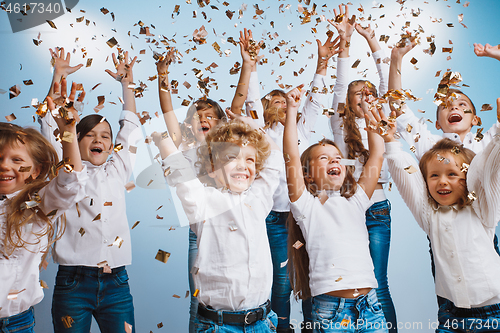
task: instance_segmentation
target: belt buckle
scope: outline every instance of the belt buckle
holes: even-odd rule
[[[254,314],[255,314],[255,320],[257,315],[256,311],[250,311],[246,313],[244,319],[244,323],[247,325],[249,325],[255,322],[256,322],[256,320],[253,322],[249,321],[249,315]]]

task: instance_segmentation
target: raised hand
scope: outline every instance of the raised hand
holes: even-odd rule
[[[252,31],[245,28],[244,27],[244,31],[240,31],[240,36],[239,40],[240,50],[243,62],[247,62],[256,64],[263,56],[259,56],[260,47],[260,43],[255,42],[253,38]]]
[[[174,49],[170,49],[165,56],[162,56],[161,59],[156,62],[157,70],[158,74],[165,75],[167,75],[169,66],[173,61],[174,59],[176,50]]]
[[[396,125],[395,121],[396,113],[393,111],[391,114],[391,119],[387,118],[382,108],[373,107],[368,109],[366,113],[365,111],[366,131],[378,134],[383,137],[385,142],[391,142],[396,141],[394,136],[396,132]]]
[[[348,5],[344,5],[343,9],[341,3],[339,6],[339,13],[335,8],[334,11],[335,19],[333,20],[328,19],[327,21],[335,27],[340,35],[341,39],[350,38],[354,32],[355,22],[355,14],[349,20],[349,10]]]
[[[64,48],[62,47],[58,49],[56,48],[53,50],[49,49],[51,55],[54,68],[54,75],[59,75],[64,78],[80,69],[84,64],[79,64],[75,66],[70,66],[70,60],[71,56],[69,52],[66,54],[66,58],[64,58]]]
[[[496,46],[492,46],[489,44],[485,44],[484,46],[481,44],[474,43],[474,52],[477,56],[482,57],[487,56],[485,57],[490,57],[495,59],[500,60],[500,44]]]
[[[287,114],[288,112],[289,111],[297,111],[300,105],[301,99],[305,91],[303,90],[304,84],[302,84],[298,86],[289,91],[286,95],[287,103]]]
[[[105,71],[116,80],[122,83],[122,85],[133,83],[133,73],[132,69],[137,59],[137,56],[132,59],[129,64],[128,51],[126,51],[123,56],[119,56],[119,61],[115,54],[112,55],[114,65],[116,69],[116,73],[112,72],[111,70],[107,69]]]
[[[85,92],[81,93],[75,101],[76,93],[76,83],[72,83],[71,89],[69,97],[67,97],[67,80],[62,78],[61,83],[55,82],[52,88],[54,95],[53,97],[47,96],[47,104],[49,109],[52,113],[62,135],[66,131],[71,131],[75,128],[76,124],[80,119],[77,111],[74,106],[74,102],[83,102],[85,96]]]

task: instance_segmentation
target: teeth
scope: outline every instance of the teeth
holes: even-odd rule
[[[15,178],[13,177],[0,177],[0,181],[12,180]]]

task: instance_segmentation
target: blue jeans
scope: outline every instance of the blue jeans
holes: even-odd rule
[[[191,273],[190,274],[191,270],[194,265],[198,253],[197,242],[197,237],[195,233],[189,228],[189,235],[188,258],[188,273],[190,293],[190,310],[189,329],[189,333],[195,333],[194,323],[197,313],[198,303],[198,299],[192,295],[195,293],[195,287],[193,277]]]
[[[9,333],[13,332],[20,333],[33,333],[35,324],[34,313],[33,307],[28,308],[30,309],[16,315],[10,316],[11,317],[0,318],[0,332],[5,333]]]
[[[366,212],[366,224],[369,235],[369,247],[374,267],[374,271],[378,284],[376,291],[379,302],[382,306],[385,317],[388,324],[389,332],[393,333],[397,333],[397,324],[395,308],[391,296],[389,289],[387,273],[391,233],[391,219],[390,215],[391,207],[389,200],[384,200],[373,204]]]
[[[500,332],[500,303],[479,308],[464,309],[455,307],[452,301],[443,298],[443,302],[438,311],[439,326],[435,333],[462,332],[475,332]]]
[[[195,332],[198,333],[203,332],[210,333],[214,332],[229,333],[236,333],[240,332],[251,333],[261,333],[276,332],[276,328],[278,319],[276,313],[272,310],[266,314],[265,318],[250,325],[240,324],[227,324],[215,322],[197,314],[194,322]],[[247,311],[224,311],[224,312],[234,314],[243,314]],[[265,305],[260,306],[265,310]]]
[[[381,305],[378,301],[376,292],[373,288],[367,295],[362,295],[355,299],[342,298],[331,296],[324,294],[312,297],[313,332],[361,332],[366,333],[371,332],[384,333],[388,332],[387,325]]]
[[[284,329],[289,328],[290,312],[290,298],[292,290],[289,278],[287,265],[281,265],[288,260],[287,248],[288,232],[286,225],[286,221],[290,212],[279,212],[271,211],[266,219],[266,223],[267,231],[270,247],[273,266],[273,281],[271,295],[271,307],[278,317],[278,329]]]
[[[132,332],[135,332],[133,300],[130,292],[127,273],[124,266],[113,269],[111,273],[103,273],[103,268],[79,266],[66,266],[60,265],[57,273],[52,304],[52,318],[55,332],[74,333],[88,333],[90,329],[92,316],[96,319],[101,332],[125,332],[125,321],[132,326]],[[70,323],[71,327],[66,328],[63,318]]]

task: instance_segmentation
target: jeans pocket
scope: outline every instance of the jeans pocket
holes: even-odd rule
[[[275,312],[271,312],[267,317],[266,320],[268,324],[268,328],[269,328],[271,332],[276,332],[277,328],[278,318],[276,313]]]
[[[117,287],[129,288],[128,287],[130,286],[128,284],[129,278],[127,273],[126,270],[123,270],[113,276],[113,280]]]
[[[321,302],[314,302],[314,299],[313,301],[313,306],[312,313],[313,321],[316,322],[322,323],[335,321],[339,316],[338,312],[336,308],[331,307],[331,304],[327,304],[330,306],[322,306]]]
[[[59,271],[57,274],[56,279],[56,284],[54,289],[54,293],[69,293],[75,290],[78,286],[80,281],[80,277],[79,275],[75,273],[63,272]]]
[[[194,321],[194,329],[196,333],[202,332],[209,333],[216,332],[216,324],[211,321],[207,320],[202,317],[198,315],[197,315]]]
[[[383,311],[383,309],[381,304],[378,300],[377,302],[373,304],[370,306],[371,310],[374,314],[382,313]]]

